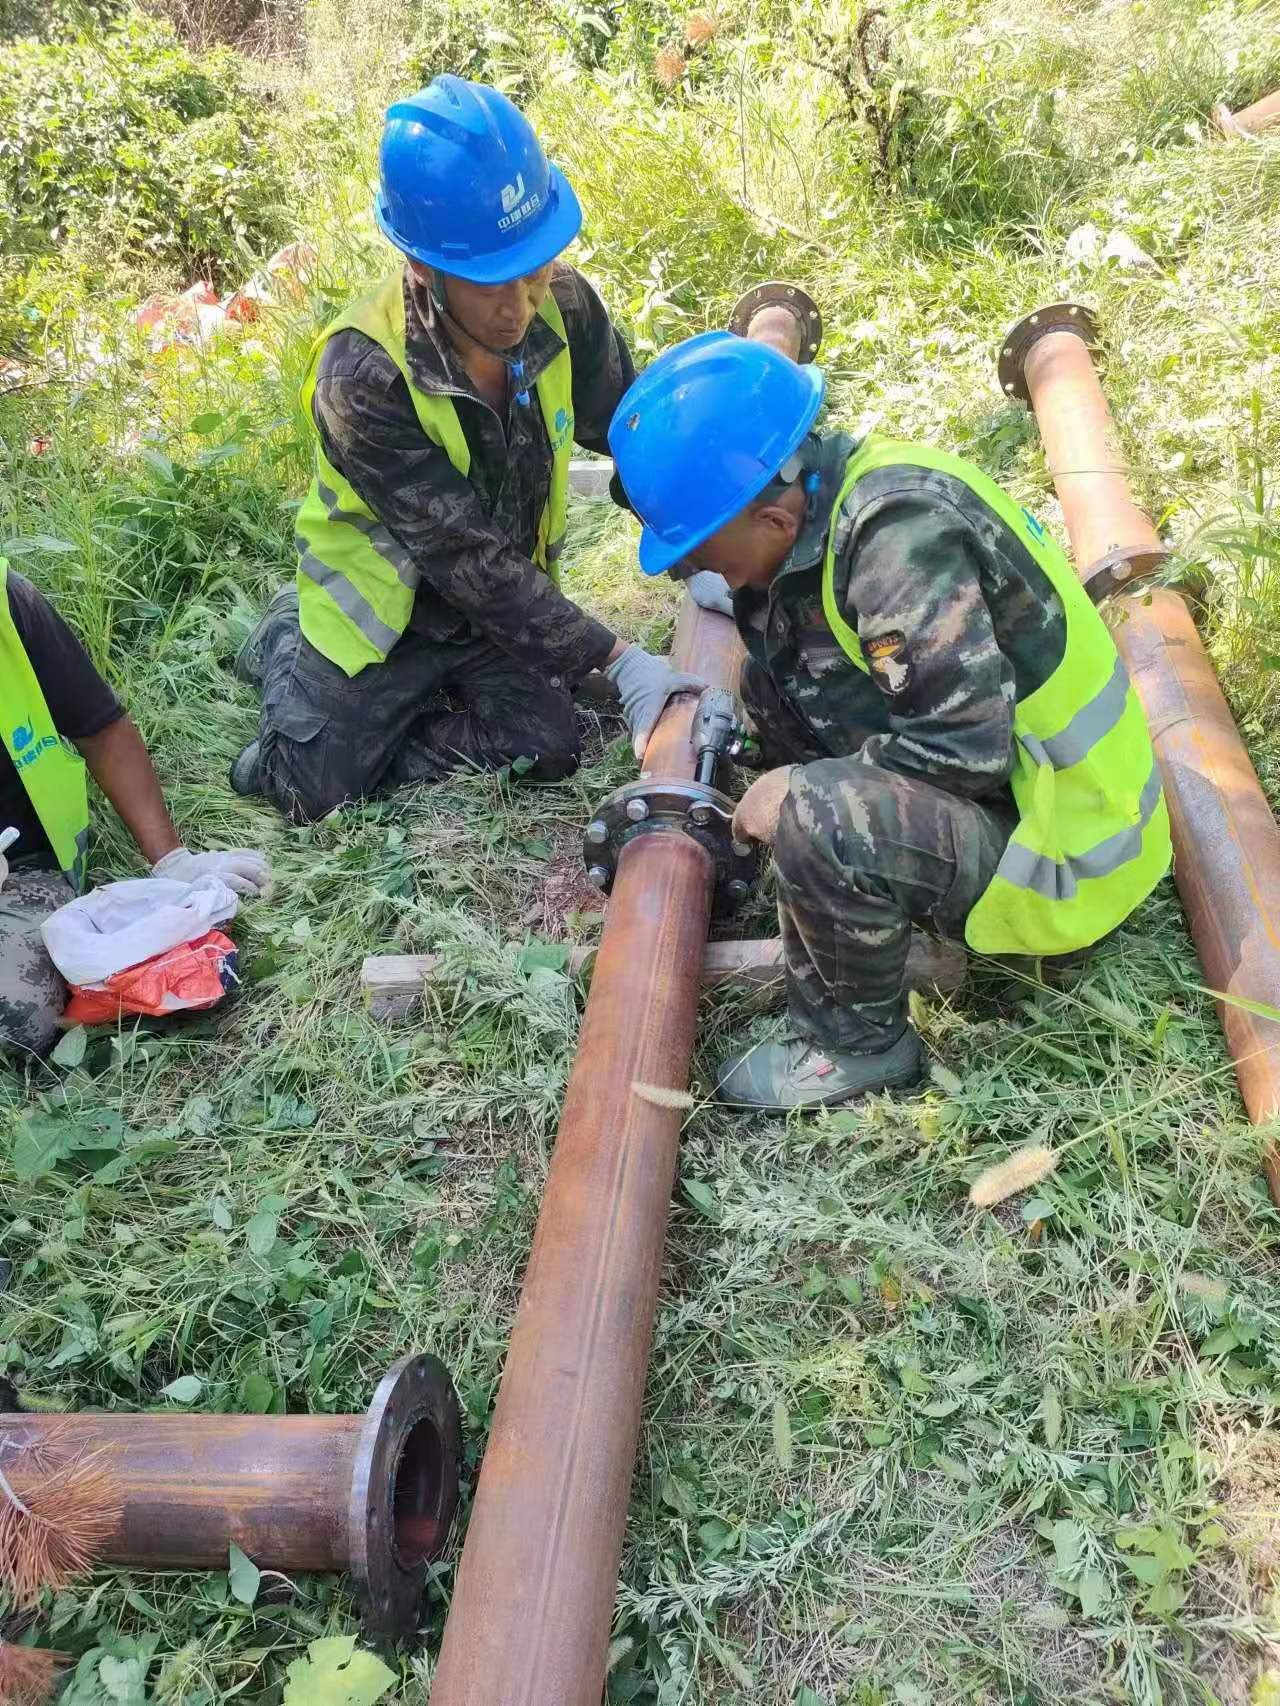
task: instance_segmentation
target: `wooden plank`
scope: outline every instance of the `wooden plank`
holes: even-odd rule
[[[421,1008],[426,985],[434,980],[441,966],[442,955],[369,955],[362,964],[361,987],[372,1018],[380,1022],[394,1023],[406,1021]],[[784,974],[781,941],[776,939],[709,942],[703,964],[702,987],[710,989],[733,986],[751,989],[783,988]],[[958,988],[965,980],[966,956],[962,946],[935,940],[913,931],[907,966],[908,988],[945,992]],[[567,968],[572,976],[583,972],[595,954],[595,945],[572,947]]]

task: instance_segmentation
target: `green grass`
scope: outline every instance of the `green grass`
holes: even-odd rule
[[[1280,1227],[1256,1168],[1265,1133],[1248,1127],[1172,889],[1164,888],[1066,990],[979,965],[959,995],[918,1005],[934,1075],[921,1095],[811,1118],[747,1120],[701,1099],[686,1123],[620,1593],[610,1701],[662,1706],[1246,1702],[1280,1664],[1280,1606],[1273,1601],[1280,1334],[1273,1282]],[[119,275],[108,296],[85,294],[80,257],[43,281],[51,345],[68,355],[0,404],[0,539],[75,621],[145,729],[183,833],[196,845],[264,844],[277,864],[277,894],[236,921],[245,987],[221,1012],[191,1023],[95,1037],[75,1068],[0,1068],[0,1126],[40,1110],[68,1121],[106,1106],[153,1144],[130,1173],[96,1182],[82,1152],[35,1180],[3,1172],[13,1282],[0,1304],[0,1361],[41,1403],[171,1408],[164,1385],[195,1374],[202,1408],[360,1409],[394,1356],[430,1348],[454,1371],[478,1461],[577,1034],[582,992],[523,952],[532,938],[589,940],[597,925],[566,879],[590,804],[632,770],[616,724],[599,727],[582,774],[552,789],[468,777],[293,830],[223,780],[257,713],[228,664],[257,606],[290,566],[291,508],[305,477],[294,395],[310,329],[387,260],[370,229],[365,182],[378,100],[446,34],[439,11],[385,6],[360,16],[367,75],[344,81],[336,14],[314,7],[308,64],[250,68],[270,94],[297,226],[322,249],[313,299],[205,352],[150,358],[121,330],[123,305],[155,281]],[[647,54],[683,32],[681,13],[624,0],[615,44],[591,65],[581,18],[480,7],[463,22],[490,69],[536,95],[536,115],[588,210],[581,260],[644,351],[722,319],[741,286],[779,270],[813,287],[826,313],[833,418],[961,449],[1057,524],[1035,426],[997,392],[993,356],[1008,325],[1041,302],[1077,294],[1098,307],[1107,343],[1106,383],[1138,494],[1207,583],[1205,627],[1266,786],[1279,789],[1275,353],[1280,344],[1280,142],[1227,146],[1207,135],[1212,101],[1241,104],[1280,82],[1274,5],[896,3],[890,65],[874,87],[890,161],[830,70],[846,49],[807,8],[735,8],[674,93],[653,82]],[[135,1658],[162,1702],[279,1701],[284,1668],[318,1633],[355,1627],[340,1582],[273,1583],[249,1611],[222,1577],[131,1574],[83,1583],[35,1619],[40,1641]],[[675,593],[634,573],[631,523],[585,507],[572,521],[570,589],[626,633],[664,643]],[[395,1032],[371,1025],[357,995],[359,960],[377,950],[444,951],[451,971],[430,1014]],[[1032,1200],[976,1215],[965,1192],[982,1168],[1031,1139],[1073,1149]],[[718,1055],[771,1025],[756,999],[707,1001],[694,1080],[705,1091]],[[421,1700],[452,1585],[449,1560],[433,1581],[424,1634],[390,1699]],[[1073,263],[1065,240],[1087,223],[1128,234],[1151,264]],[[129,874],[137,858],[105,809],[96,816],[95,876]],[[343,137],[342,154],[318,161],[308,112],[319,102]],[[741,927],[771,928],[767,886]]]

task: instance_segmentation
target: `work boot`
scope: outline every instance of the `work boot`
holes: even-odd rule
[[[230,766],[229,779],[233,791],[242,796],[251,796],[261,793],[260,763],[260,741],[256,738],[247,744]]]
[[[298,625],[298,595],[294,583],[285,583],[273,596],[255,627],[240,647],[233,662],[233,672],[238,679],[262,691],[269,658],[282,636],[296,630]]]
[[[783,1110],[799,1107],[834,1105],[864,1094],[915,1084],[923,1073],[923,1052],[917,1035],[909,1028],[889,1048],[876,1053],[825,1049],[805,1038],[791,1034],[778,1041],[759,1044],[726,1058],[719,1068],[716,1095],[728,1104]]]

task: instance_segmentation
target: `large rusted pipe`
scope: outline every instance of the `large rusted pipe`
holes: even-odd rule
[[[636,1092],[637,1085],[684,1091],[695,1037],[700,973],[712,902],[713,859],[696,841],[652,833],[631,841],[620,854],[583,1025],[431,1695],[432,1706],[599,1706],[683,1113]],[[714,685],[735,687],[742,659],[733,622],[685,601],[671,659]],[[695,768],[690,736],[695,701],[687,696],[669,705],[645,751],[645,771],[691,779]]]
[[[1216,106],[1211,111],[1212,120],[1221,133],[1227,137],[1255,136],[1280,124],[1280,89],[1233,114],[1223,103]]]
[[[0,1463],[18,1495],[36,1499],[42,1479],[58,1467],[90,1457],[108,1474],[120,1519],[98,1554],[100,1562],[154,1569],[226,1569],[232,1541],[262,1569],[348,1572],[364,1602],[367,1627],[378,1633],[401,1635],[413,1629],[421,1610],[427,1566],[446,1547],[456,1507],[461,1444],[458,1405],[447,1373],[435,1357],[414,1355],[396,1364],[382,1380],[366,1415],[41,1414],[21,1412],[0,1415]]]
[[[1216,991],[1280,1010],[1280,834],[1184,599],[1157,588],[1115,605],[1114,637],[1146,713],[1162,774],[1174,847],[1174,874],[1207,983]],[[1094,325],[1086,310],[1062,303],[1023,320],[1004,343],[999,371],[1006,391],[1027,397],[1035,411],[1081,578],[1093,589],[1115,583],[1116,567],[1142,570],[1165,552],[1148,519],[1133,505],[1092,355]],[[1280,1110],[1280,1024],[1226,1001],[1217,1006],[1247,1112],[1254,1123],[1268,1121]],[[1263,1163],[1273,1198],[1280,1207],[1280,1165],[1270,1149]]]

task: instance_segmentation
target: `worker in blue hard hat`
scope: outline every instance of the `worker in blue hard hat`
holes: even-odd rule
[[[396,270],[331,323],[313,346],[301,396],[315,436],[315,476],[297,516],[298,563],[294,584],[278,595],[238,659],[238,671],[263,689],[261,734],[232,766],[233,786],[266,793],[297,819],[314,819],[341,803],[400,785],[434,780],[459,767],[514,767],[532,779],[557,780],[575,769],[580,751],[573,692],[593,669],[613,680],[639,746],[670,695],[690,681],[584,612],[558,589],[572,445],[605,452],[608,420],[635,372],[628,348],[587,280],[558,259],[581,227],[578,199],[515,105],[493,88],[445,75],[388,111],[381,147],[377,223],[400,257]]]
[[[903,977],[913,924],[988,954],[1048,956],[1075,953],[1107,936],[1155,886],[1171,860],[1167,816],[1144,716],[1105,624],[1047,531],[970,462],[924,445],[814,430],[824,388],[821,373],[747,339],[707,332],[662,355],[624,395],[609,434],[618,472],[643,523],[640,567],[654,575],[681,563],[725,579],[748,655],[743,692],[768,765],[737,806],[734,834],[772,845],[787,978],[789,1029],[780,1039],[740,1051],[721,1065],[718,1091],[727,1102],[779,1108],[829,1103],[915,1081],[922,1067],[922,1049],[909,1024]]]

